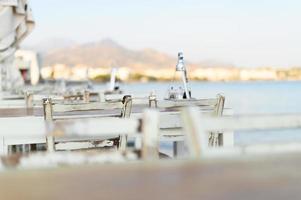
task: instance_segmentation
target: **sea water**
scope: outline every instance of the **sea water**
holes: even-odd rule
[[[285,82],[191,82],[190,85],[193,97],[198,98],[213,98],[218,94],[223,94],[226,98],[226,107],[233,110],[234,115],[255,114],[284,114],[301,113],[301,82],[295,81],[287,81]],[[234,141],[236,145],[244,145],[264,143],[274,143],[297,142],[301,142],[301,130],[274,130],[259,132],[261,131],[244,133],[240,132],[235,132]],[[167,90],[173,85],[179,85],[179,83],[132,83],[128,84],[122,84],[121,87],[125,92],[147,94],[153,91],[156,93],[159,98],[164,98],[167,94]]]
[[[192,91],[192,96],[196,98],[214,98],[218,94],[223,94],[226,98],[225,107],[230,108],[233,110],[234,115],[272,114],[288,114],[301,113],[301,81],[289,81],[277,82],[270,81],[268,82],[193,82],[189,83],[189,86]],[[301,130],[278,130],[244,132],[235,132],[234,141],[235,145],[243,145],[267,143],[301,142]],[[166,98],[168,89],[172,86],[181,86],[181,84],[176,82],[171,83],[165,82],[137,83],[126,83],[120,84],[121,89],[126,93],[133,94],[143,94],[146,96],[153,92],[155,92],[158,98],[161,99]],[[104,85],[98,85],[99,88],[107,87]]]

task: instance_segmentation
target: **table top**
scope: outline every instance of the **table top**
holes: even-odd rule
[[[204,199],[208,200],[223,199],[239,200],[270,199],[276,200],[291,199],[300,199],[301,195],[300,185],[301,183],[301,173],[299,169],[301,162],[300,155],[281,155],[277,156],[262,157],[255,159],[245,158],[241,160],[197,161],[183,162],[185,161],[166,161],[154,163],[106,164],[106,165],[65,168],[42,170],[20,171],[11,171],[0,173],[0,199],[6,199],[15,200],[20,199],[25,200],[29,199],[33,200],[64,199],[70,199],[74,200],[85,199],[122,199],[126,200],[141,199],[151,200],[158,199],[171,200],[184,199]]]

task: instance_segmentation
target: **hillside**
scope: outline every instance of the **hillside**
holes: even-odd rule
[[[173,80],[175,67],[177,60],[176,54],[174,57],[151,49],[146,49],[138,51],[131,50],[124,47],[111,40],[105,40],[98,42],[94,42],[86,44],[78,44],[71,41],[67,42],[56,40],[52,44],[59,43],[59,45],[51,45],[53,42],[50,41],[44,45],[37,45],[44,47],[42,52],[44,64],[42,72],[42,77],[46,79],[59,79],[86,80],[87,71],[90,79],[103,81],[110,76],[111,71],[111,67],[119,67],[118,78],[123,81],[130,81],[137,80],[141,81],[156,80]],[[196,63],[192,63],[186,60],[189,76],[191,80],[222,81],[235,81],[240,80],[244,81],[257,80],[301,80],[301,68],[296,68],[280,69],[266,67],[262,68],[239,68],[234,66],[230,63],[225,63],[214,60],[207,60]]]
[[[157,69],[174,67],[177,60],[176,56],[172,57],[168,55],[151,49],[147,49],[139,51],[130,50],[122,46],[111,40],[106,39],[99,42],[78,45],[74,45],[69,47],[53,50],[44,54],[43,62],[45,66],[51,66],[59,63],[64,64],[68,66],[72,66],[81,65],[93,67],[104,67],[121,66],[128,67],[135,70],[148,69]]]

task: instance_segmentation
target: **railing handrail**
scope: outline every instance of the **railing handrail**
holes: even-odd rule
[[[232,156],[255,152],[262,153],[279,153],[281,149],[281,145],[264,145],[260,148],[256,150],[246,147],[220,148],[208,148],[208,135],[212,132],[226,133],[232,131],[260,131],[267,130],[290,129],[296,129],[301,128],[301,114],[282,114],[256,115],[234,116],[220,116],[222,117],[206,116],[202,115],[197,108],[193,107],[182,109],[182,118],[184,126],[184,131],[187,137],[189,151],[192,158],[199,158],[210,155],[225,155],[226,152],[231,153]],[[296,144],[293,146],[289,144],[284,144],[283,148],[288,146],[287,151],[301,151],[301,144],[296,149]],[[253,132],[245,132],[249,134]]]

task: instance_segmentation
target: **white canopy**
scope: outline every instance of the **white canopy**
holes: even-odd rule
[[[0,52],[1,82],[1,89],[5,90],[18,87],[24,84],[23,80],[19,71],[15,68],[13,64],[14,60],[14,52],[18,49],[19,45],[27,35],[31,32],[34,27],[34,22],[31,9],[28,4],[28,0],[0,0]]]

